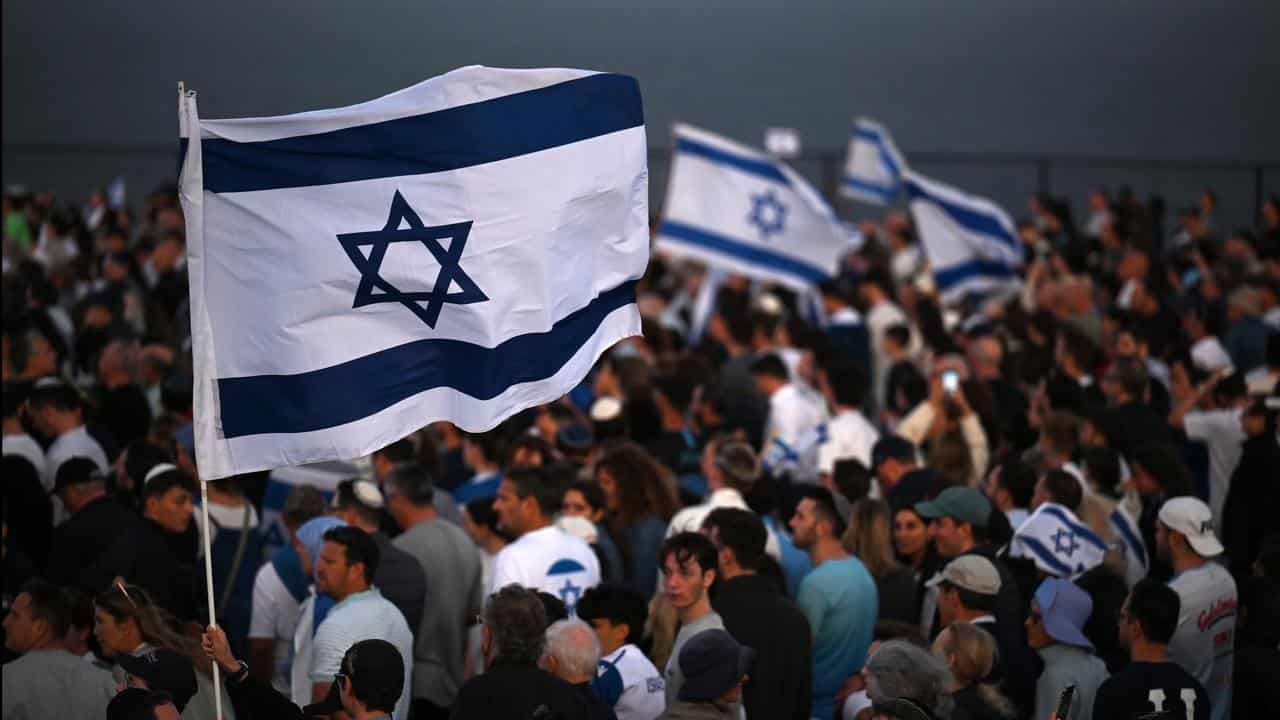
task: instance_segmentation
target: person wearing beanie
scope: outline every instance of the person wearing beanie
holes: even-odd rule
[[[742,696],[742,685],[748,678],[755,653],[752,649],[741,645],[726,631],[721,629],[710,629],[693,636],[681,650],[677,659],[685,680],[674,703],[669,705],[658,720],[730,720],[737,717],[737,708]]]
[[[1168,584],[1179,594],[1180,610],[1177,628],[1169,644],[1169,656],[1202,684],[1208,692],[1212,703],[1212,719],[1221,720],[1231,717],[1231,695],[1237,598],[1237,587],[1230,573],[1214,559],[1224,552],[1223,546],[1216,536],[1211,509],[1196,497],[1169,498],[1159,509],[1156,526],[1156,548],[1159,555],[1171,564],[1174,574]]]
[[[1028,643],[1044,661],[1045,667],[1036,684],[1033,718],[1049,718],[1056,708],[1063,689],[1070,685],[1076,686],[1069,716],[1057,720],[1090,720],[1096,691],[1108,676],[1105,664],[1093,652],[1093,644],[1084,636],[1083,629],[1092,611],[1092,601],[1087,593],[1067,580],[1052,577],[1044,580],[1037,589],[1031,605],[1031,612],[1025,623]]]

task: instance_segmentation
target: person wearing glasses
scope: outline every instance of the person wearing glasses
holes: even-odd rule
[[[1034,718],[1048,718],[1055,712],[1063,689],[1070,685],[1075,685],[1074,699],[1068,716],[1056,720],[1090,720],[1096,692],[1108,676],[1105,664],[1093,653],[1093,645],[1084,635],[1083,628],[1092,611],[1092,601],[1087,593],[1069,581],[1057,578],[1046,578],[1037,589],[1032,602],[1030,614],[1025,624],[1029,646],[1044,659],[1045,667],[1036,685]]]

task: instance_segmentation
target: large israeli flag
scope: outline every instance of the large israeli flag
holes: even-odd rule
[[[805,180],[782,163],[761,152],[709,132],[686,125],[675,126],[675,146],[664,209],[664,219],[658,236],[657,247],[670,254],[689,257],[720,269],[786,285],[803,293],[836,272],[839,259],[848,249],[852,234],[836,217],[821,195]]]
[[[201,121],[193,92],[184,97],[181,116],[185,151],[180,192],[187,223],[194,356],[197,457],[204,479],[268,468],[365,455],[434,420],[448,419],[468,431],[484,431],[526,407],[553,400],[576,385],[604,350],[641,329],[633,292],[648,260],[647,166],[645,133],[639,87],[632,77],[570,69],[509,70],[469,66],[360,105],[278,117]]]
[[[940,297],[945,302],[956,302],[967,296],[988,296],[1013,292],[1022,286],[1019,271],[1024,259],[1024,250],[1012,220],[999,206],[987,199],[970,194],[907,169],[903,176],[911,213],[933,271]]]
[[[845,196],[866,202],[883,205],[892,203],[901,191],[902,178],[906,164],[887,130],[882,125],[868,118],[857,118],[849,141],[847,161],[841,191]]]

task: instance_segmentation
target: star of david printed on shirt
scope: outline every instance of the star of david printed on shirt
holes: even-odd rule
[[[361,276],[353,303],[353,309],[380,303],[400,303],[433,329],[445,304],[469,304],[487,301],[487,296],[461,267],[460,260],[472,226],[472,221],[427,227],[397,190],[392,200],[388,218],[382,230],[340,234],[336,236]],[[402,291],[380,276],[381,266],[391,242],[416,242],[422,243],[441,266],[430,291]],[[441,246],[442,239],[450,239],[448,248]],[[450,286],[456,284],[459,289],[449,293]],[[361,249],[367,246],[370,250],[367,257]],[[408,229],[399,229],[402,222],[408,225]]]

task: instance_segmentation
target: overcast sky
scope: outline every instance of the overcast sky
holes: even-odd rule
[[[278,114],[361,102],[462,65],[582,67],[633,74],[642,84],[651,147],[667,147],[672,122],[681,119],[756,145],[770,124],[797,127],[806,149],[842,149],[853,116],[874,116],[889,127],[910,161],[912,151],[1067,153],[1259,162],[1280,160],[1280,51],[1276,47],[1280,2],[1050,2],[1042,0],[771,2],[740,0],[541,2],[391,2],[338,0],[90,3],[68,0],[15,0],[3,3],[3,105],[4,181],[76,191],[108,181],[118,167],[138,190],[172,171],[173,159],[163,154],[176,138],[176,80],[199,91],[201,113],[209,118]],[[1036,175],[1031,167],[924,167],[974,191],[989,192],[1021,214]],[[1055,190],[1078,192],[1091,178],[1167,193],[1175,206],[1187,202],[1196,182],[1178,172],[1055,172]],[[1228,208],[1252,209],[1252,172],[1226,170],[1202,175],[1221,190]],[[46,143],[98,147],[70,155],[32,148]],[[1272,190],[1280,183],[1277,169],[1268,178]]]

